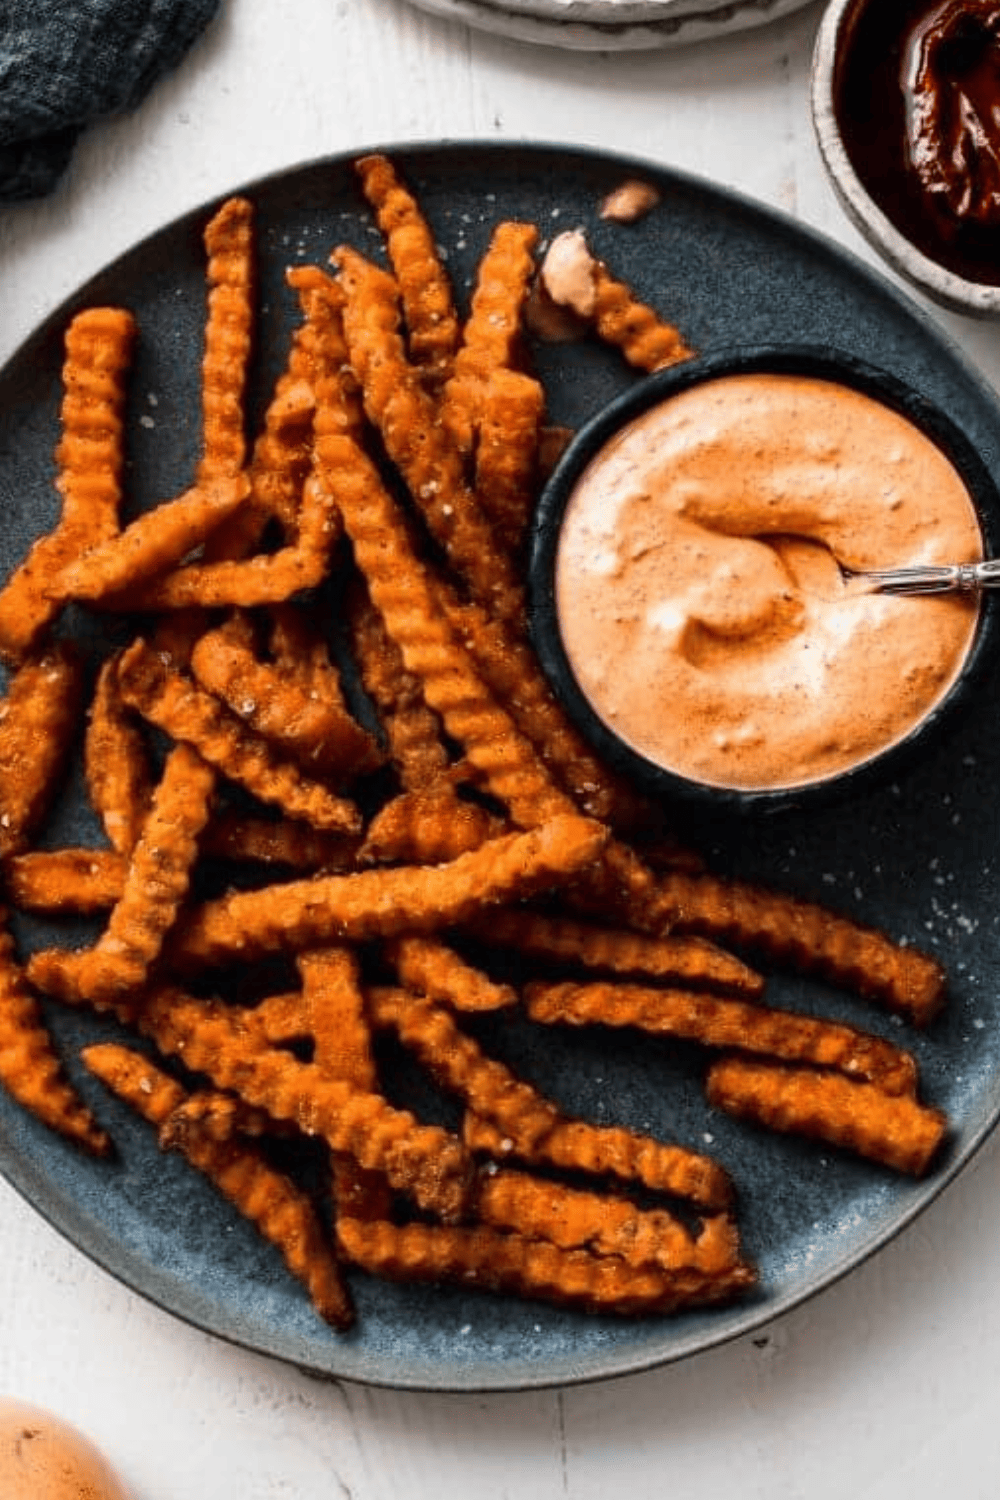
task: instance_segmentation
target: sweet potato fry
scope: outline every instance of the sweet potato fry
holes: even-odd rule
[[[373,154],[359,158],[356,165],[361,185],[385,237],[388,254],[403,299],[407,328],[409,356],[431,384],[438,384],[448,375],[458,341],[459,329],[449,278],[437,249],[432,232],[417,201],[399,177],[394,165],[385,155]]]
[[[15,1100],[45,1124],[94,1155],[106,1155],[111,1149],[110,1140],[64,1073],[38,1003],[26,981],[15,954],[14,943],[7,926],[7,912],[0,912],[0,1083]]]
[[[254,283],[255,277],[253,207],[248,199],[236,196],[223,203],[207,225],[203,236],[207,258],[207,309],[202,366],[202,405],[203,427],[202,452],[197,471],[198,482],[203,485],[237,473],[246,462],[245,398],[248,362],[252,340]]]
[[[350,767],[355,774],[367,774],[384,764],[385,754],[375,735],[359,724],[347,702],[340,670],[333,659],[328,638],[320,627],[318,616],[291,603],[274,605],[267,613],[270,626],[269,648],[276,670],[314,702],[323,704],[331,722],[331,736],[338,745],[337,761]]]
[[[310,467],[315,399],[310,385],[305,380],[291,381],[286,374],[278,383],[264,415],[263,426],[254,443],[252,457],[247,471],[248,489],[247,502],[208,537],[201,560],[203,564],[244,559],[253,554],[260,545],[270,521],[277,520],[287,538],[297,533],[302,492]]]
[[[223,810],[212,816],[201,841],[202,853],[219,859],[283,866],[300,871],[320,870],[345,872],[355,868],[361,840],[357,835],[333,833],[314,829],[300,821],[289,818],[250,817],[237,812]]]
[[[599,1179],[610,1176],[624,1183],[640,1184],[653,1191],[665,1193],[716,1213],[729,1209],[733,1195],[732,1185],[724,1169],[714,1160],[693,1150],[617,1126],[599,1126],[583,1120],[561,1117],[550,1132],[533,1147],[504,1132],[494,1124],[467,1111],[463,1123],[463,1139],[470,1150],[490,1156],[498,1162],[520,1161],[531,1166],[549,1166]]]
[[[648,372],[671,365],[691,357],[693,353],[677,329],[663,320],[657,312],[640,301],[630,287],[613,276],[606,265],[591,253],[582,230],[570,230],[557,238],[549,248],[542,271],[543,287],[557,305],[566,307],[592,327],[596,335],[605,342],[618,348],[629,364]],[[573,266],[573,274],[564,278],[551,274],[552,268],[564,259]]]
[[[353,803],[330,792],[324,785],[303,775],[292,762],[279,756],[264,739],[252,732],[220,702],[163,661],[160,655],[140,639],[127,649],[119,661],[118,680],[123,700],[168,734],[195,747],[204,759],[221,773],[244,786],[266,803],[277,805],[285,814],[308,821],[317,829],[352,833],[360,827],[360,817]]]
[[[388,946],[387,955],[394,966],[403,988],[460,1011],[473,1012],[492,1011],[517,1004],[517,992],[511,985],[499,983],[468,963],[446,943],[431,937],[409,935],[393,940]]]
[[[409,1112],[393,1108],[380,1094],[360,1090],[345,1080],[333,1078],[318,1064],[299,1062],[291,1053],[270,1047],[246,1022],[221,1003],[194,1000],[175,991],[160,990],[147,997],[139,1018],[141,1028],[167,1054],[181,1056],[189,1067],[208,1076],[218,1088],[235,1090],[249,1103],[264,1109],[277,1120],[293,1121],[306,1135],[322,1137],[333,1150],[350,1152],[364,1167],[384,1172],[392,1186],[447,1222],[461,1217],[471,1190],[470,1161],[460,1142],[438,1126],[420,1125]]]
[[[454,368],[443,393],[443,418],[459,450],[468,455],[474,452],[483,415],[484,394],[495,371],[520,369],[522,363],[523,315],[535,267],[534,252],[539,233],[533,224],[503,221],[494,228],[489,244],[479,264],[469,312],[454,359]]]
[[[109,909],[120,899],[124,887],[127,868],[127,857],[115,850],[79,848],[66,848],[52,851],[29,851],[11,857],[4,862],[4,880],[8,897],[15,909],[38,914],[65,915],[83,915],[100,913]]]
[[[284,602],[299,592],[320,585],[327,573],[334,548],[341,534],[335,496],[311,473],[303,488],[298,534],[293,542],[272,553],[258,553],[245,559],[196,562],[178,567],[160,579],[103,598],[102,608],[129,613],[233,607],[248,608]]]
[[[661,1208],[643,1210],[627,1199],[576,1189],[512,1169],[483,1174],[476,1199],[476,1217],[494,1228],[522,1233],[532,1238],[543,1239],[563,1249],[589,1249],[598,1254],[617,1256],[632,1266],[658,1266],[665,1271],[688,1265],[709,1273],[724,1273],[740,1263],[738,1232],[734,1220],[720,1214],[709,1219],[696,1236],[674,1215]]]
[[[368,1090],[376,1088],[377,1080],[372,1048],[372,1036],[360,982],[358,959],[351,949],[340,945],[305,951],[297,956],[297,967],[302,983],[302,1008],[308,1032],[314,1040],[313,1060],[335,1077],[346,1079]]]
[[[83,1059],[89,1069],[151,1124],[161,1128],[163,1143],[181,1151],[263,1235],[279,1249],[291,1273],[304,1284],[319,1315],[336,1329],[346,1329],[354,1322],[353,1307],[334,1252],[313,1204],[288,1176],[275,1170],[253,1146],[235,1139],[220,1142],[194,1127],[171,1131],[170,1123],[189,1097],[182,1087],[142,1055],[112,1042],[84,1048]]]
[[[14,665],[37,645],[59,609],[47,586],[55,575],[84,548],[111,536],[118,528],[125,456],[123,418],[126,392],[125,383],[136,332],[134,317],[127,310],[98,306],[75,315],[66,333],[60,439],[56,450],[57,470],[56,488],[63,504],[55,529],[37,539],[27,558],[0,589],[0,658]]]
[[[425,565],[413,550],[405,521],[369,458],[347,438],[319,433],[317,442],[319,459],[328,482],[335,491],[359,567],[365,575],[370,594],[402,656],[404,667],[421,681],[426,702],[439,714],[450,736],[463,746],[470,762],[482,776],[490,791],[510,808],[514,821],[524,828],[536,825],[554,812],[572,812],[573,804],[553,786],[531,746],[517,731],[509,714],[493,699],[439,609]]]
[[[62,604],[76,599],[95,603],[139,587],[148,579],[165,572],[206,539],[210,532],[243,505],[249,488],[246,476],[239,475],[193,489],[144,513],[118,534],[83,551],[56,573],[47,586],[50,596]]]
[[[406,990],[374,986],[367,991],[371,1016],[376,1026],[392,1026],[406,1046],[413,1051],[442,1087],[459,1095],[477,1116],[492,1121],[498,1128],[524,1142],[530,1151],[551,1131],[558,1118],[557,1107],[515,1076],[505,1065],[485,1054],[475,1041],[463,1032],[445,1007]]]
[[[900,946],[879,932],[817,904],[738,881],[674,871],[661,876],[660,891],[664,917],[675,931],[699,934],[720,941],[729,941],[856,991],[898,1013],[920,1027],[927,1024],[939,1010],[944,998],[945,977],[940,963],[916,948]]]
[[[371,821],[359,857],[361,863],[392,863],[435,864],[456,858],[509,830],[504,821],[481,805],[461,799],[450,785],[444,784],[439,789],[404,793],[384,805]]]
[[[371,1028],[356,955],[346,947],[336,947],[309,951],[298,956],[297,965],[302,983],[302,1006],[314,1046],[313,1061],[335,1078],[339,1078],[370,1092],[378,1091],[378,1081],[374,1058]],[[392,1191],[383,1173],[363,1168],[350,1153],[331,1152],[331,1163],[334,1201],[338,1215],[347,1213],[356,1217],[383,1218],[392,1212]]]
[[[482,397],[475,457],[475,491],[501,546],[514,555],[520,555],[539,491],[539,439],[545,408],[544,390],[537,380],[519,371],[500,369],[491,376]]]
[[[723,949],[701,938],[672,936],[657,939],[620,928],[609,928],[568,917],[552,916],[525,909],[493,911],[486,920],[475,919],[466,930],[482,942],[516,950],[526,956],[629,977],[653,979],[699,989],[704,988],[755,998],[765,989],[763,977]]]
[[[596,268],[594,322],[597,335],[607,343],[617,346],[631,365],[648,372],[667,367],[692,357],[695,352],[689,347],[678,329],[663,320],[657,312],[637,299],[631,288],[616,279],[604,264],[599,264]]]
[[[99,1007],[133,994],[145,985],[187,892],[198,846],[198,839],[207,818],[215,785],[214,772],[193,749],[181,743],[170,751],[149,812],[129,861],[121,896],[113,907],[106,928],[93,948],[51,959],[44,949],[29,960],[29,972],[48,975],[45,984],[53,990],[52,975],[60,989],[72,982],[77,995]]]
[[[426,701],[439,714],[449,735],[464,748],[469,764],[480,774],[487,789],[508,808],[515,824],[528,829],[550,818],[575,814],[575,802],[554,783],[533,746],[487,686],[438,607],[436,590],[425,566],[413,551],[405,521],[370,460],[351,440],[318,430],[318,456],[329,484],[335,488],[358,565],[365,574],[371,595],[400,651],[405,667],[421,680]],[[608,912],[626,907],[634,917],[637,908],[656,897],[656,882],[632,850],[618,840],[609,840],[592,874],[601,874],[596,898]],[[659,903],[655,899],[651,920],[659,920]]]
[[[5,857],[24,848],[47,814],[57,794],[78,725],[83,691],[83,663],[77,651],[67,643],[58,643],[24,660],[11,679],[6,695],[0,701],[0,857]]]
[[[857,1153],[903,1173],[918,1176],[925,1174],[945,1135],[948,1124],[943,1112],[923,1105],[909,1095],[888,1095],[876,1086],[806,1067],[793,1067],[728,1056],[714,1063],[707,1074],[706,1093],[711,1105],[737,1117],[777,1131],[804,1135]]]
[[[530,983],[524,990],[525,1007],[530,1018],[541,1023],[585,1026],[633,1027],[652,1034],[696,1041],[708,1047],[725,1048],[829,1068],[877,1085],[885,1094],[913,1094],[916,1086],[916,1065],[912,1055],[881,1038],[834,1021],[794,1013],[736,999],[677,989],[664,989],[625,983],[594,982],[590,983]]]
[[[502,618],[518,618],[523,608],[524,588],[510,559],[495,546],[492,530],[465,478],[462,457],[453,445],[435,404],[407,362],[397,325],[396,288],[390,277],[348,247],[340,247],[334,256],[346,294],[344,325],[353,368],[361,385],[366,412],[380,433],[389,457],[400,471],[431,532],[477,599]]]
[[[597,1313],[625,1315],[668,1313],[687,1307],[730,1300],[752,1284],[754,1274],[744,1266],[713,1276],[692,1267],[670,1271],[631,1267],[617,1257],[593,1255],[584,1250],[562,1250],[545,1241],[483,1227],[453,1228],[419,1224],[400,1225],[344,1219],[337,1224],[338,1241],[345,1256],[353,1263],[384,1278],[408,1282],[450,1283],[544,1300]]]
[[[117,657],[116,653],[101,665],[90,703],[84,749],[86,783],[91,804],[100,817],[105,832],[113,848],[123,854],[131,852],[150,808],[154,778],[147,745],[137,717],[121,700],[117,682]]]
[[[506,706],[516,726],[559,787],[569,794],[583,811],[625,829],[641,825],[648,816],[648,805],[606,768],[567,717],[556,700],[525,635],[508,624],[490,618],[484,609],[459,600],[438,578],[433,580],[435,596],[449,625],[469,655],[472,664],[496,699]]]
[[[371,735],[347,712],[341,693],[322,692],[311,684],[310,677],[300,669],[297,674],[284,670],[282,664],[265,662],[256,655],[251,645],[237,636],[230,623],[205,632],[193,647],[190,665],[194,678],[255,732],[298,763],[310,775],[321,778],[342,779],[360,771],[372,769],[378,762],[377,747]],[[328,675],[337,681],[331,663]]]
[[[365,690],[374,704],[388,744],[389,754],[403,789],[420,793],[435,786],[447,775],[450,762],[442,737],[440,720],[425,702],[420,678],[407,670],[398,646],[386,629],[382,616],[364,588],[354,589],[348,601],[348,621],[353,648]]]
[[[321,876],[224,896],[196,908],[177,925],[171,950],[173,961],[189,970],[236,958],[250,960],[269,952],[293,952],[335,941],[353,942],[408,932],[436,931],[492,904],[521,898],[557,886],[598,855],[607,834],[599,825],[577,817],[557,818],[528,833],[507,835],[440,867],[376,869],[349,875]]]
[[[365,419],[360,392],[349,366],[349,355],[343,327],[343,292],[336,280],[316,266],[291,267],[286,273],[286,280],[298,295],[304,318],[300,341],[304,365],[308,367],[308,379],[316,398],[329,405],[335,389],[337,403],[341,410],[345,431],[360,437]]]

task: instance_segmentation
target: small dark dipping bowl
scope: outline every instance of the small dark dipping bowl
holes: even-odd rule
[[[972,708],[986,668],[996,654],[1000,632],[1000,601],[987,592],[982,595],[974,637],[957,677],[946,693],[905,736],[847,769],[792,785],[747,789],[709,784],[665,768],[628,744],[593,707],[574,674],[562,637],[556,592],[557,562],[564,516],[577,484],[590,462],[620,431],[649,410],[698,384],[733,375],[759,373],[800,376],[835,382],[876,400],[906,418],[934,442],[961,476],[977,513],[986,557],[997,555],[1000,538],[1000,494],[973,445],[949,417],[895,377],[842,354],[805,347],[757,346],[720,351],[648,376],[602,410],[577,433],[546,484],[537,512],[531,540],[529,579],[531,629],[535,648],[550,684],[573,722],[607,765],[653,797],[685,804],[700,814],[776,813],[826,804],[896,778],[955,718]]]

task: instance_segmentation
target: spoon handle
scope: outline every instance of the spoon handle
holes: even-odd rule
[[[990,559],[978,562],[947,565],[924,565],[872,571],[857,575],[872,592],[902,595],[960,592],[969,593],[1000,587],[1000,559]]]

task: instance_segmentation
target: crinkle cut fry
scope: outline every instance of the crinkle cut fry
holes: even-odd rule
[[[127,870],[127,856],[115,850],[72,847],[55,850],[31,850],[9,857],[3,865],[4,883],[10,902],[18,910],[39,914],[86,915],[108,910],[122,896]]]
[[[482,396],[475,460],[475,492],[502,545],[509,553],[520,555],[539,491],[539,439],[545,412],[545,393],[539,382],[522,372],[502,369],[493,373]]]
[[[268,865],[283,865],[293,870],[346,872],[356,867],[361,836],[313,829],[308,824],[289,818],[249,817],[230,809],[213,815],[206,829],[202,842],[202,853],[221,859],[256,862]]]
[[[6,695],[0,701],[0,858],[23,849],[48,812],[56,796],[78,726],[83,693],[83,663],[77,651],[68,643],[58,642],[24,659],[10,680]]]
[[[349,355],[343,327],[344,293],[336,280],[317,266],[292,267],[285,273],[288,283],[297,293],[305,320],[301,332],[301,349],[309,367],[309,380],[317,400],[328,404],[334,398],[340,407],[344,429],[359,437],[363,432],[365,417],[361,395],[349,366]]]
[[[225,705],[163,661],[162,656],[140,638],[124,651],[119,663],[118,680],[123,700],[166,733],[193,746],[209,764],[228,778],[237,781],[265,802],[276,805],[287,815],[305,820],[319,829],[349,833],[360,829],[360,816],[353,802],[336,795],[318,781],[308,777],[240,721]]]
[[[106,599],[141,588],[146,580],[167,572],[244,504],[250,484],[244,475],[236,475],[194,487],[142,514],[122,531],[82,551],[57,572],[48,585],[50,595],[62,604],[77,599],[99,604]]]
[[[524,605],[524,586],[509,556],[496,546],[493,531],[465,477],[462,457],[453,444],[436,405],[408,363],[399,332],[395,282],[390,277],[347,246],[333,253],[346,294],[344,324],[353,369],[360,383],[367,414],[381,436],[386,452],[402,476],[431,533],[471,592],[490,612],[501,618],[520,619]]]
[[[614,1255],[635,1266],[658,1266],[665,1270],[691,1265],[709,1273],[728,1272],[740,1262],[738,1229],[734,1220],[722,1214],[709,1217],[695,1234],[673,1214],[662,1208],[641,1209],[629,1199],[573,1188],[519,1171],[506,1169],[481,1174],[476,1201],[477,1218],[497,1229],[517,1232],[548,1241],[563,1249],[585,1248],[602,1255]]]
[[[60,987],[74,980],[78,996],[99,1008],[139,991],[145,985],[189,889],[191,874],[198,852],[198,839],[207,819],[215,786],[215,773],[188,744],[178,744],[168,754],[161,779],[154,792],[150,811],[130,858],[121,895],[112,910],[106,928],[94,947],[55,959]],[[44,949],[28,960],[32,973],[45,972],[46,956]]]
[[[56,451],[57,471],[56,488],[62,500],[61,514],[54,529],[34,542],[28,556],[0,589],[0,658],[14,665],[36,646],[59,609],[47,590],[50,578],[82,548],[113,534],[118,528],[124,466],[124,416],[126,378],[137,328],[132,314],[123,309],[96,306],[74,316],[66,333],[61,412],[61,436]]]
[[[236,1138],[220,1141],[187,1124],[183,1130],[170,1132],[170,1120],[191,1096],[160,1069],[138,1053],[114,1043],[94,1044],[82,1050],[83,1062],[105,1085],[151,1124],[163,1128],[160,1142],[178,1150],[280,1251],[290,1272],[304,1284],[319,1315],[334,1327],[343,1330],[353,1324],[353,1305],[335,1256],[312,1202],[287,1176],[269,1165],[259,1150]]]
[[[497,982],[467,962],[449,945],[438,938],[409,934],[390,941],[387,955],[394,967],[402,987],[460,1011],[473,1012],[491,1011],[514,1006],[517,1002],[517,992],[511,985]]]
[[[497,1231],[485,1226],[449,1227],[342,1219],[337,1226],[338,1242],[347,1260],[383,1278],[407,1282],[448,1283],[543,1300],[596,1313],[630,1315],[674,1312],[680,1308],[728,1301],[752,1284],[753,1273],[741,1266],[715,1276],[687,1266],[670,1272],[651,1267],[633,1268],[617,1257],[593,1255],[585,1250],[563,1250],[543,1240]]]
[[[130,854],[148,813],[153,793],[154,775],[146,742],[137,717],[122,701],[117,684],[118,652],[102,663],[90,702],[84,747],[86,784],[91,805],[97,813],[112,848],[122,854]]]
[[[520,346],[523,334],[523,315],[535,267],[534,250],[539,236],[536,225],[507,220],[496,225],[479,265],[469,311],[455,356],[454,369],[442,395],[443,417],[460,452],[471,454],[475,448],[482,415],[485,389],[496,371],[519,369],[522,363]]]
[[[888,1095],[876,1086],[813,1069],[734,1057],[721,1058],[710,1067],[705,1083],[709,1104],[736,1117],[779,1132],[798,1134],[849,1150],[903,1173],[919,1177],[927,1171],[945,1136],[948,1121],[942,1111],[924,1106],[911,1096]]]
[[[312,431],[315,401],[310,385],[304,380],[292,383],[286,371],[279,379],[265,413],[262,428],[255,439],[247,476],[249,488],[246,504],[209,537],[202,555],[202,562],[239,561],[254,554],[270,521],[276,518],[288,538],[297,534],[301,495],[311,464]]]
[[[426,791],[404,792],[384,805],[371,820],[359,856],[360,863],[390,863],[435,864],[453,859],[508,831],[508,824],[482,805],[460,798],[452,786],[446,783]]]
[[[692,357],[694,353],[676,328],[663,320],[657,312],[641,302],[627,285],[615,279],[603,263],[597,262],[594,276],[595,300],[593,318],[596,332],[603,341],[618,347],[630,364],[646,372],[662,369]]]
[[[490,691],[508,708],[511,718],[557,784],[588,814],[610,822],[616,827],[640,826],[649,813],[649,807],[632,789],[609,773],[558,704],[526,636],[509,623],[491,619],[481,607],[460,602],[440,577],[431,579],[438,604],[456,637],[467,650],[476,671]]]
[[[285,278],[298,293],[304,319],[292,334],[285,367],[277,380],[250,460],[251,502],[235,523],[216,534],[206,554],[206,562],[246,558],[258,545],[269,518],[277,519],[288,539],[298,535],[300,498],[311,464],[312,432],[316,401],[314,389],[318,381],[328,377],[331,360],[326,351],[334,347],[329,322],[338,318],[343,295],[332,279],[316,267],[303,266],[288,271]],[[340,333],[340,354],[333,368],[345,366],[347,355]]]
[[[340,671],[331,654],[329,642],[320,625],[318,615],[290,603],[272,605],[268,612],[270,627],[270,653],[276,668],[313,700],[322,703],[337,726],[340,745],[340,758],[347,761],[355,774],[369,773],[384,764],[385,753],[376,736],[357,722],[348,704],[344,691]]]
[[[19,1104],[45,1124],[94,1155],[106,1155],[112,1147],[109,1138],[65,1075],[37,1001],[16,958],[13,940],[7,927],[7,912],[0,910],[0,1083]]]
[[[278,663],[266,662],[226,623],[204,633],[193,646],[190,665],[194,678],[258,734],[288,755],[310,774],[319,778],[344,776],[374,767],[378,762],[377,748],[371,735],[348,713],[341,696],[318,693]]]
[[[246,463],[245,395],[254,319],[254,284],[255,280],[253,206],[247,198],[233,197],[221,205],[206,227],[203,235],[206,254],[207,308],[202,365],[202,453],[196,471],[200,484],[237,473]]]
[[[878,1002],[921,1027],[931,1022],[944,1000],[945,976],[940,963],[920,950],[899,945],[878,931],[811,902],[744,883],[711,876],[668,872],[660,878],[660,895],[664,916],[674,931],[698,934],[758,951],[774,961],[790,963],[805,972],[813,972],[835,984],[854,989],[865,998]]]
[[[532,983],[525,986],[524,1001],[528,1017],[540,1023],[581,1026],[598,1025],[635,1028],[654,1035],[692,1040],[709,1047],[732,1049],[832,1069],[877,1085],[887,1094],[915,1094],[917,1069],[913,1056],[883,1039],[839,1022],[782,1010],[756,1003],[698,992],[614,982]]]
[[[530,829],[548,818],[575,812],[573,800],[555,784],[535,750],[488,688],[438,607],[436,594],[423,563],[412,550],[404,521],[369,458],[349,439],[319,430],[317,442],[320,461],[329,483],[336,490],[343,518],[372,599],[402,655],[405,668],[421,680],[426,701],[439,714],[449,734],[464,747],[469,763],[480,773],[489,791],[509,809],[514,823]],[[633,917],[651,900],[657,922],[656,882],[630,847],[617,840],[609,840],[598,863],[586,872],[588,881],[598,880],[598,899],[611,911],[626,908]]]
[[[374,986],[366,992],[374,1025],[393,1027],[406,1047],[414,1052],[442,1088],[459,1095],[476,1114],[495,1123],[499,1129],[520,1139],[531,1149],[550,1132],[559,1117],[557,1107],[517,1077],[504,1064],[486,1054],[472,1038],[463,1032],[445,1007],[406,990]]]
[[[762,995],[765,986],[763,977],[729,952],[703,938],[671,935],[661,938],[534,911],[514,908],[491,913],[487,919],[475,919],[466,927],[470,935],[484,943],[514,949],[531,957],[640,978],[646,978],[739,994],[749,999]]]
[[[443,742],[440,721],[426,703],[419,677],[407,670],[398,645],[386,629],[384,620],[365,587],[360,585],[351,591],[347,603],[347,618],[353,648],[365,690],[374,704],[388,744],[390,757],[404,790],[422,792],[440,782],[449,770],[449,757]]]
[[[274,1119],[293,1121],[305,1135],[322,1137],[333,1150],[349,1152],[364,1167],[384,1172],[392,1186],[447,1222],[460,1218],[466,1209],[472,1182],[471,1162],[461,1142],[440,1127],[419,1124],[409,1112],[395,1108],[380,1094],[359,1089],[346,1081],[331,1077],[320,1065],[298,1061],[291,1053],[270,1047],[249,1021],[220,1003],[195,1000],[173,989],[150,992],[137,1016],[138,1026],[166,1054],[180,1056],[188,1067],[207,1075],[218,1088],[236,1091],[247,1103],[265,1109]]]
[[[440,716],[449,734],[465,748],[469,761],[484,778],[490,791],[510,809],[515,822],[524,828],[536,825],[552,814],[574,811],[572,801],[554,786],[529,742],[517,731],[509,714],[494,701],[440,610],[425,566],[412,549],[404,520],[370,459],[350,439],[322,433],[318,439],[319,458],[328,482],[337,493],[343,519],[370,594],[402,656],[404,667],[422,682],[425,700]]]
[[[332,942],[354,942],[404,933],[439,930],[491,905],[523,898],[558,885],[597,856],[607,836],[601,825],[576,817],[557,818],[527,833],[504,836],[445,865],[415,869],[411,867],[365,870],[355,874],[322,876],[225,895],[194,909],[179,921],[171,945],[171,961],[183,970],[195,970],[237,958],[251,960],[266,953],[294,952]]]
[[[599,1126],[583,1120],[561,1117],[551,1131],[533,1149],[469,1111],[463,1121],[463,1139],[470,1150],[487,1155],[500,1162],[516,1160],[533,1167],[548,1166],[597,1178],[609,1176],[625,1183],[632,1183],[682,1199],[713,1212],[727,1211],[733,1200],[732,1184],[723,1167],[710,1158],[689,1149],[618,1126]]]
[[[410,358],[433,386],[439,384],[450,372],[459,337],[459,326],[450,281],[422,209],[388,158],[377,153],[359,158],[355,164],[364,194],[373,208],[403,300]]]
[[[272,553],[258,553],[244,559],[195,562],[178,567],[157,579],[103,598],[101,608],[129,614],[231,607],[248,608],[282,603],[300,591],[318,586],[327,574],[333,550],[341,534],[335,497],[311,473],[303,488],[296,541]]]
[[[372,1045],[372,1034],[356,953],[343,946],[312,950],[298,956],[297,964],[302,984],[302,1008],[314,1046],[313,1061],[332,1075],[369,1091],[378,1091],[378,1080]],[[383,1173],[361,1167],[350,1153],[332,1152],[331,1159],[333,1194],[337,1213],[369,1218],[385,1218],[392,1210],[392,1193]]]

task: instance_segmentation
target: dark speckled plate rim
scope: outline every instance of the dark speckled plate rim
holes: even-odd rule
[[[0,1171],[16,1191],[61,1235],[117,1281],[175,1317],[234,1346],[276,1358],[314,1377],[340,1379],[402,1390],[463,1394],[511,1392],[584,1383],[635,1374],[678,1361],[752,1334],[839,1281],[898,1236],[943,1192],[987,1140],[1000,1116],[1000,1080],[991,1077],[974,1120],[959,1122],[961,1137],[926,1180],[893,1184],[891,1206],[876,1218],[861,1244],[852,1236],[839,1237],[822,1274],[793,1289],[769,1288],[735,1308],[712,1311],[686,1331],[668,1319],[653,1343],[629,1346],[627,1323],[616,1347],[578,1358],[564,1351],[537,1363],[487,1359],[431,1368],[383,1355],[372,1359],[329,1338],[329,1358],[320,1359],[279,1328],[271,1336],[218,1316],[210,1298],[176,1282],[120,1244],[96,1218],[67,1203],[41,1156],[31,1147],[21,1150],[0,1131]],[[977,403],[989,405],[1000,435],[1000,414],[994,396],[964,355],[918,306],[860,260],[808,226],[741,193],[631,155],[555,143],[455,140],[368,146],[284,168],[228,190],[252,194],[293,181],[301,173],[327,166],[341,168],[367,151],[385,150],[407,171],[468,156],[555,161],[566,157],[623,175],[642,174],[668,191],[672,185],[768,227],[769,232],[791,239],[804,255],[813,254],[839,265],[870,288],[940,352],[945,352],[962,381],[974,389]],[[98,279],[104,284],[139,251],[148,250],[167,229],[201,222],[223,197],[219,194],[145,237],[70,296],[27,341],[60,325]]]

